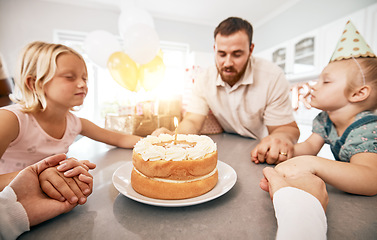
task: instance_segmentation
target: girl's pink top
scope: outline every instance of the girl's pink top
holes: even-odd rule
[[[0,160],[0,174],[18,171],[47,157],[56,154],[63,153],[67,153],[70,145],[72,144],[77,136],[81,131],[82,128],[80,119],[72,113],[68,113],[66,117],[67,123],[64,135],[61,139],[57,139],[49,135],[44,131],[36,120],[31,114],[22,112],[20,104],[16,104],[0,108],[13,112],[17,117],[19,125],[19,134],[15,140],[10,143]]]

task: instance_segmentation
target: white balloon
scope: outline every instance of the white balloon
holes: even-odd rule
[[[119,32],[120,36],[124,36],[125,33],[127,28],[135,24],[145,24],[153,28],[154,28],[154,21],[151,15],[145,10],[141,8],[137,7],[129,7],[122,11],[120,15],[118,20],[118,24]]]
[[[108,60],[111,54],[118,51],[122,50],[120,43],[116,37],[112,34],[106,31],[102,30],[97,30],[88,34],[84,42],[84,49],[87,54],[92,61],[102,67],[106,68]]]
[[[124,43],[125,53],[129,55],[136,63],[143,64],[150,62],[156,55],[159,49],[159,38],[155,30],[151,27],[145,24],[134,24],[126,29],[124,36]]]

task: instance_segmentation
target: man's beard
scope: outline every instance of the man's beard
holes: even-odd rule
[[[244,74],[246,70],[249,60],[248,60],[243,67],[240,72],[236,72],[238,71],[233,67],[224,67],[220,69],[219,68],[217,65],[216,63],[216,66],[217,70],[220,75],[222,80],[227,83],[231,86],[235,85],[242,77]],[[237,73],[236,74],[232,76],[226,75],[225,76],[224,71],[233,72]]]

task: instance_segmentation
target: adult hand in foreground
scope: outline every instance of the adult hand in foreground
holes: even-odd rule
[[[57,165],[66,158],[66,154],[60,154],[48,157],[24,169],[11,181],[10,185],[16,194],[18,202],[20,202],[26,211],[29,219],[30,226],[33,226],[64,213],[68,212],[74,208],[78,203],[71,204],[67,201],[62,202],[48,197],[41,190],[38,178],[39,174],[49,167],[53,167]],[[82,174],[78,177],[85,181],[88,181],[86,176]]]
[[[285,177],[281,175],[274,169],[270,167],[267,167],[263,169],[264,178],[261,179],[260,184],[261,189],[265,190],[265,191],[269,192],[271,199],[273,199],[273,196],[276,191],[284,187],[292,187],[300,189],[309,193],[315,197],[319,200],[324,210],[326,211],[327,205],[329,200],[328,195],[324,181],[320,178],[311,173],[307,172],[303,172],[295,176]]]

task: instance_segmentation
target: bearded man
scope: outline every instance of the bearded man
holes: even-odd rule
[[[199,134],[208,113],[210,109],[226,133],[234,133],[261,141],[251,152],[251,158],[254,163],[265,162],[273,165],[293,156],[293,145],[297,142],[299,135],[299,130],[293,116],[293,112],[289,95],[289,85],[282,70],[275,64],[252,56],[254,46],[252,42],[253,28],[249,22],[240,18],[231,17],[221,22],[214,31],[214,38],[215,66],[208,69],[195,80],[192,97],[185,116],[177,129],[178,133],[190,134]],[[163,132],[169,132],[165,129],[157,129],[152,135],[157,135]]]

